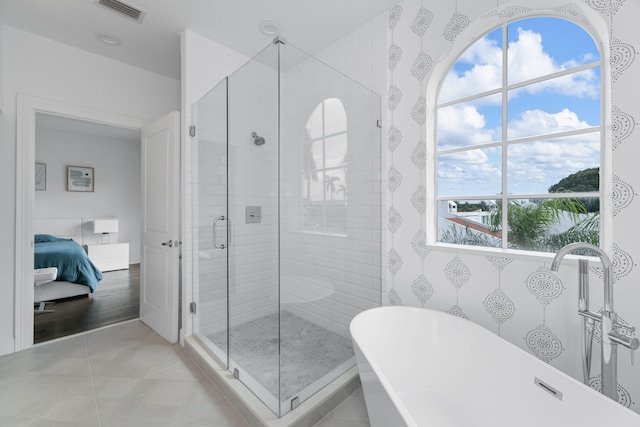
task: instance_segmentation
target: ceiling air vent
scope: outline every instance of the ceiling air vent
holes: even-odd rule
[[[125,3],[118,0],[97,0],[98,5],[102,6],[122,16],[126,17],[135,21],[139,23],[142,21],[144,15],[144,11]]]

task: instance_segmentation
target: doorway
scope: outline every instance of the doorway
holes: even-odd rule
[[[141,130],[146,120],[134,117],[76,106],[29,96],[18,95],[17,122],[16,203],[16,245],[15,250],[16,258],[15,317],[14,350],[18,351],[31,347],[33,343],[34,322],[33,305],[34,301],[33,270],[34,263],[33,244],[35,209],[35,200],[36,124],[36,115],[40,113],[130,129]]]
[[[62,238],[71,238],[84,248],[87,256],[102,273],[103,278],[91,295],[67,296],[64,282],[56,281],[44,284],[46,303],[40,303],[42,295],[41,286],[35,287],[35,302],[38,308],[34,313],[34,344],[137,318],[140,311],[140,230],[141,130],[76,118],[36,112],[35,154],[36,182],[34,197],[34,234],[42,233]],[[91,181],[87,191],[71,191],[67,169],[81,167],[91,171]],[[109,233],[100,233],[94,225],[96,218],[112,218],[116,227]]]

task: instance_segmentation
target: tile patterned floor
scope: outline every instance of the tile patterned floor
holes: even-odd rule
[[[370,427],[369,419],[366,410],[362,388],[359,388],[350,396],[330,413],[312,427]]]
[[[282,339],[280,358],[282,362],[281,400],[286,401],[345,361],[354,356],[351,340],[305,320],[284,310],[281,314],[281,324],[280,328]],[[277,313],[231,328],[230,337],[232,346],[231,355],[234,361],[277,398],[278,394],[278,315]],[[226,347],[226,332],[209,336],[212,342],[219,346]]]
[[[248,426],[245,420],[238,414],[225,397],[191,360],[181,346],[169,344],[138,320],[62,340],[41,345],[28,350],[0,357],[0,426],[120,426]],[[357,391],[318,423],[317,427],[368,426],[361,390]]]

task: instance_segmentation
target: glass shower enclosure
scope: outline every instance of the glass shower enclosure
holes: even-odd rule
[[[194,336],[277,415],[281,417],[355,365],[349,330],[350,321],[358,312],[381,305],[382,194],[381,189],[382,158],[380,126],[381,103],[379,95],[278,38],[236,72],[222,81],[193,106],[192,116],[195,134],[191,141],[191,156],[189,180],[191,249],[193,295],[197,308],[192,320]]]

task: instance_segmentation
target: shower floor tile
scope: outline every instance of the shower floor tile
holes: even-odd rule
[[[281,318],[282,347],[280,356],[282,376],[281,381],[281,401],[288,400],[339,365],[354,356],[351,340],[305,320],[288,312],[282,311]],[[278,313],[270,315],[230,329],[231,356],[234,361],[273,395],[278,397]],[[209,339],[222,349],[226,349],[226,332],[208,335]]]

